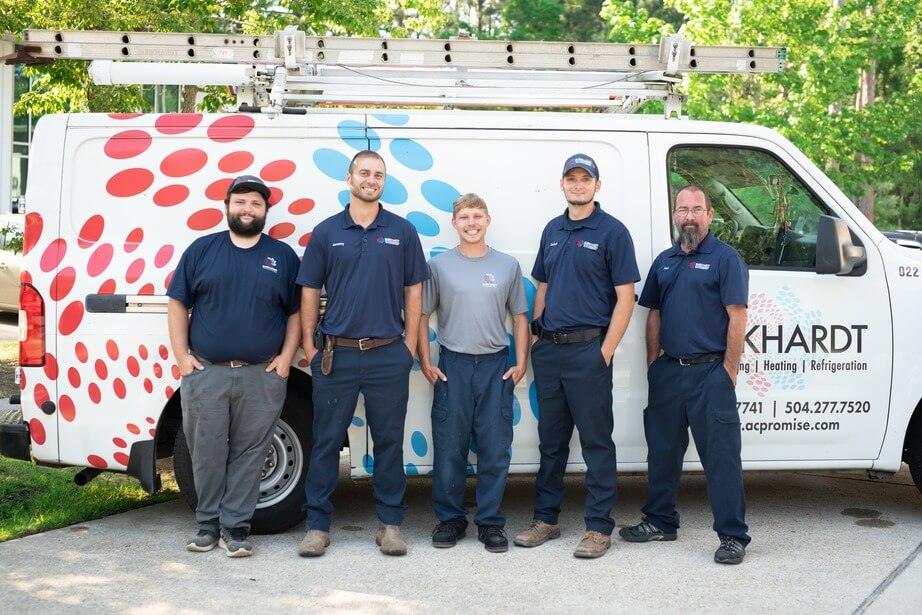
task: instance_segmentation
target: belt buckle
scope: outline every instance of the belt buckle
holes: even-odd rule
[[[554,332],[552,335],[553,337],[553,342],[556,344],[565,344],[567,341],[567,333]]]
[[[231,360],[228,362],[230,367],[233,369],[239,368],[244,366],[247,364],[244,362],[238,362],[234,360]]]
[[[374,348],[375,346],[373,345],[374,339],[367,337],[366,338],[362,338],[358,340],[358,348],[362,351],[366,351]],[[365,348],[366,342],[373,344]]]
[[[686,362],[687,360],[678,357],[678,361],[681,366],[690,366],[694,364],[690,361]]]

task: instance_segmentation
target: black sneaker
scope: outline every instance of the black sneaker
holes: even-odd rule
[[[492,525],[478,527],[478,540],[485,545],[485,549],[489,552],[497,553],[506,552],[508,549],[508,540],[504,529],[498,526]]]
[[[203,529],[198,531],[197,535],[190,540],[189,541],[186,546],[187,551],[194,552],[206,552],[212,550],[218,543],[218,536],[214,531]]]
[[[674,541],[677,537],[677,533],[667,533],[646,522],[642,522],[638,525],[623,528],[619,531],[619,535],[626,541],[640,543],[640,542],[661,541]]]
[[[234,528],[230,529],[222,529],[218,545],[227,552],[227,557],[238,558],[252,556],[252,547],[248,540],[248,532],[242,528]]]
[[[439,523],[434,529],[432,533],[432,543],[435,548],[447,548],[454,547],[459,539],[464,538],[466,531],[466,522],[459,518]]]
[[[745,554],[745,546],[738,540],[734,538],[722,537],[720,541],[720,545],[715,553],[714,558],[715,562],[723,564],[738,564],[743,561]]]

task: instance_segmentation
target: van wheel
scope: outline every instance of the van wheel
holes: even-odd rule
[[[904,459],[910,469],[910,473],[918,490],[922,493],[922,414],[918,409],[910,422],[905,441],[904,455]]]
[[[290,384],[281,416],[274,430],[265,464],[260,479],[259,498],[254,516],[251,521],[251,532],[257,534],[281,533],[304,520],[305,495],[304,484],[312,446],[312,408],[310,396],[296,386]],[[185,436],[181,428],[177,433],[174,444],[173,459],[175,478],[185,501],[194,510],[197,503],[191,459]]]

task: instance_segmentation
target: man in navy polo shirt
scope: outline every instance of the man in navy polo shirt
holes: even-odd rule
[[[646,325],[649,401],[643,418],[648,452],[648,493],[641,524],[621,529],[620,534],[628,542],[675,541],[679,524],[676,499],[690,427],[706,477],[708,494],[720,545],[715,554],[716,563],[741,564],[750,539],[745,518],[745,502],[742,473],[740,420],[736,406],[735,383],[744,342],[748,296],[748,269],[739,254],[707,231],[714,215],[708,196],[699,186],[688,185],[676,194],[673,221],[680,234],[676,245],[660,254],[651,266],[639,303],[650,310]]]
[[[534,310],[533,333],[538,337],[531,350],[539,410],[538,426],[540,458],[533,523],[513,540],[518,546],[533,547],[560,536],[558,517],[564,492],[563,479],[569,454],[569,444],[574,426],[578,429],[583,458],[586,465],[585,535],[573,553],[578,558],[595,558],[606,554],[614,526],[611,510],[616,501],[616,452],[613,440],[612,381],[612,359],[626,329],[634,307],[634,285],[639,278],[632,239],[624,224],[603,211],[594,198],[601,186],[596,161],[584,154],[577,154],[566,160],[560,185],[568,204],[566,212],[550,221],[543,231],[532,277],[538,281]]]
[[[305,355],[310,362],[313,381],[313,447],[306,481],[307,531],[297,550],[301,556],[321,556],[330,542],[331,500],[339,475],[339,452],[354,414],[359,393],[364,395],[366,417],[374,444],[372,485],[380,524],[375,541],[384,554],[403,555],[408,550],[399,530],[406,507],[404,496],[406,482],[403,460],[404,428],[408,397],[409,373],[414,361],[422,299],[421,283],[428,279],[428,270],[416,230],[408,221],[383,209],[379,201],[387,175],[382,157],[373,151],[361,151],[352,159],[345,179],[350,189],[350,202],[342,213],[335,214],[316,226],[303,258],[296,283],[302,286],[301,320]],[[327,305],[323,320],[319,322],[320,291],[326,287]],[[319,328],[320,348],[314,338]]]
[[[262,233],[268,213],[270,190],[258,177],[246,175],[235,178],[228,188],[225,204],[229,230],[208,235],[195,240],[182,255],[168,289],[168,329],[173,352],[182,378],[181,396],[184,433],[191,455],[197,501],[196,516],[200,530],[186,545],[188,551],[205,552],[220,544],[229,557],[245,557],[253,552],[247,536],[257,503],[260,473],[265,463],[270,438],[286,398],[288,373],[301,336],[298,314],[300,295],[294,284],[298,266],[297,256],[289,246]]]

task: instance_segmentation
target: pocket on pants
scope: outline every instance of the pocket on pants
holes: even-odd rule
[[[433,423],[438,422],[446,422],[448,415],[448,398],[447,383],[437,378],[434,386],[431,419]]]
[[[709,375],[711,402],[714,412],[714,417],[719,423],[740,425],[740,419],[736,404],[735,387],[722,362],[717,360]]]
[[[511,377],[503,381],[502,390],[502,398],[500,408],[501,416],[503,419],[511,424],[513,420],[514,414],[513,405],[514,407],[514,390],[515,386],[513,378]]]

